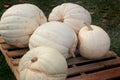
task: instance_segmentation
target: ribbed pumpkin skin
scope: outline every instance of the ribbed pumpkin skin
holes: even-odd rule
[[[73,28],[76,33],[78,33],[82,26],[83,28],[84,24],[84,23],[88,23],[91,24],[91,15],[90,14],[86,9],[79,5],[72,3],[64,3],[60,5],[59,5],[54,8],[53,9],[49,15],[49,16],[48,20],[51,21],[59,21],[63,22],[68,25],[72,28]]]
[[[83,27],[80,31],[78,35],[79,41],[79,51],[82,56],[89,59],[98,59],[102,57],[109,51],[110,45],[110,39],[108,35],[103,29],[98,26],[94,25],[91,25],[91,26],[93,30],[89,30],[87,26]]]
[[[69,27],[63,23],[54,21],[53,21],[46,23],[37,28],[33,34],[31,36],[29,42],[29,47],[30,49],[40,46],[49,46],[55,48],[59,51],[67,58],[71,55],[68,55],[72,52],[74,52],[76,48],[77,42],[77,38],[75,32]]]
[[[47,22],[47,20],[43,12],[36,6],[32,4],[17,4],[19,5],[15,5],[6,10],[3,14],[1,18],[0,25],[0,33],[6,42],[11,45],[18,47],[27,47],[28,45],[29,38],[35,29],[40,25],[46,22]]]
[[[68,67],[67,68],[67,63],[63,55],[57,50],[53,48],[45,46],[40,46],[42,47],[39,47],[32,49],[25,54],[20,61],[19,65],[20,79],[21,80],[65,80],[67,75],[67,71]],[[37,58],[37,60],[33,62],[31,61],[35,58]]]

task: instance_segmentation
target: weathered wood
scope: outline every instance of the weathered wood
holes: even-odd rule
[[[99,62],[99,60],[103,60],[108,58],[117,57],[116,53],[112,52],[114,51],[108,51],[110,52],[106,53],[107,54],[100,59],[92,60],[81,57],[72,58],[69,60],[68,61],[68,66],[71,65],[82,63],[89,62],[93,62],[94,60],[94,62],[98,60]]]
[[[1,46],[0,44],[0,49],[3,54],[5,58],[7,63],[14,74],[17,80],[19,80],[19,74],[15,71],[17,71],[15,67],[11,62],[12,59],[8,57],[6,53],[9,51],[5,50],[1,47]]]
[[[28,50],[29,49],[23,49],[19,50],[7,51],[7,53],[6,53],[9,57],[20,56],[25,54]]]
[[[6,43],[2,44],[1,45],[2,48],[7,50],[8,49],[15,49],[16,47],[9,45]]]
[[[80,73],[84,73],[90,71],[97,70],[105,68],[108,68],[114,66],[118,66],[116,65],[120,66],[120,58],[118,58],[114,59],[105,61],[97,62],[88,64],[75,67],[69,68],[68,71],[68,75],[71,75]]]
[[[120,79],[120,67],[115,67],[117,68],[113,68],[102,71],[97,72],[90,74],[86,74],[79,76],[66,79],[68,80],[110,80],[111,79],[116,80],[113,78],[118,78],[119,77]]]
[[[11,60],[11,61],[14,66],[18,66],[20,59],[18,58],[19,59],[15,59]]]
[[[18,66],[13,66],[13,72],[16,78],[16,80],[20,80],[20,74],[19,76]]]
[[[67,60],[68,66],[69,67],[68,70],[68,75],[66,80],[113,80],[113,78],[115,78],[120,77],[120,57],[117,56],[113,51],[109,51],[105,56],[100,59],[94,60],[92,60],[86,59],[80,56],[80,55],[75,58],[72,58]],[[14,74],[17,80],[20,80],[20,77],[18,69],[18,65],[21,58],[29,49],[28,48],[24,48],[22,49],[11,46],[5,43],[3,39],[2,38],[1,36],[0,38],[0,49],[5,58],[7,63]]]
[[[3,38],[0,36],[0,44],[5,42]]]

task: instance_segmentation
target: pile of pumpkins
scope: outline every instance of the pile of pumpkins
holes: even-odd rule
[[[65,80],[67,76],[67,70],[68,68],[66,59],[70,57],[76,57],[75,53],[76,49],[77,44],[78,46],[80,55],[86,58],[91,59],[98,59],[102,57],[109,51],[110,43],[110,39],[107,33],[100,27],[95,25],[91,25],[91,21],[92,22],[90,13],[83,7],[77,4],[73,3],[64,3],[55,7],[51,12],[48,17],[48,21],[42,10],[36,6],[32,4],[24,3],[26,4],[18,4],[11,7],[4,12],[1,18],[0,23],[0,34],[3,38],[8,44],[16,47],[21,48],[29,47],[29,51],[22,57],[19,63],[19,66],[20,80]]]

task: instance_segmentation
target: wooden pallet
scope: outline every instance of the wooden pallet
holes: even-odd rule
[[[117,56],[114,52],[110,51],[102,58],[97,60],[89,60],[84,58],[79,55],[75,58],[72,58],[67,60],[68,64],[68,75],[66,80],[120,80],[120,57]],[[17,80],[19,80],[19,73],[17,68],[18,68],[19,61],[24,54],[28,51],[28,48],[21,49],[17,48],[16,48],[5,43],[5,42],[0,36],[0,49],[5,58],[7,63],[14,74]]]
[[[23,49],[19,49],[15,47],[11,46],[6,43],[5,42],[2,38],[1,36],[0,38],[0,49],[5,58],[8,65],[14,74],[17,80],[21,80],[19,78],[18,66],[20,58],[28,51],[28,48]]]

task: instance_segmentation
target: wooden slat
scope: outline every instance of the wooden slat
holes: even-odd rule
[[[118,56],[115,52],[111,51],[108,51],[105,55],[104,57],[114,57],[112,56],[118,57]]]
[[[18,66],[20,59],[18,58],[19,59],[15,59],[11,60],[11,61],[14,66]]]
[[[20,80],[20,74],[19,76],[18,66],[13,66],[12,70],[13,68],[13,72],[16,78],[16,80]]]
[[[1,36],[0,37],[0,44],[5,42]]]
[[[86,74],[79,76],[66,79],[68,80],[106,80],[114,78],[120,77],[120,67],[118,67],[116,68],[109,69],[102,71],[97,72],[90,74]]]
[[[7,50],[8,49],[15,49],[16,47],[9,45],[5,43],[3,44],[1,44],[1,46],[2,48]]]
[[[68,66],[71,65],[82,63],[94,61],[100,60],[104,59],[102,60],[113,57],[117,57],[116,53],[112,52],[114,51],[109,51],[105,56],[100,59],[92,60],[81,57],[79,57],[73,58],[67,61],[68,62]]]
[[[18,69],[18,65],[20,58],[14,59],[12,57],[21,55],[25,54],[28,50],[28,48],[26,49],[22,49],[18,50],[20,49],[16,50],[8,51],[8,49],[13,49],[13,47],[12,47],[4,42],[4,41],[0,35],[0,49],[5,58],[7,63],[9,66],[11,70],[14,74],[16,78],[16,80],[20,80],[19,75]]]
[[[23,55],[29,50],[27,49],[23,49],[19,50],[9,51],[6,53],[9,57],[19,56]]]
[[[66,60],[68,61],[68,66],[70,66],[68,70],[68,78],[65,80],[104,80],[113,78],[118,77],[120,77],[120,57],[117,56],[114,52],[110,51],[102,58],[97,60],[92,60],[86,59],[80,56],[79,56],[75,58],[71,58],[70,60]],[[30,49],[26,48],[22,49],[11,46],[5,43],[3,39],[0,36],[0,49],[3,54],[5,57],[7,63],[14,74],[17,80],[20,80],[20,76],[18,70],[18,65],[21,58],[21,57],[18,56],[22,56]],[[19,57],[16,57],[17,56]]]
[[[72,74],[82,73],[94,70],[100,69],[111,66],[118,65],[120,66],[120,58],[115,59],[106,61],[99,62],[88,64],[75,67],[69,68],[68,71],[68,75],[74,75]]]
[[[14,65],[13,67],[13,64],[11,62],[11,58],[9,58],[6,54],[7,50],[4,50],[1,46],[0,44],[0,49],[3,54],[5,58],[7,63],[12,71],[16,77],[17,80],[19,80],[19,78],[18,74],[19,76],[18,71],[17,72]]]
[[[67,61],[68,63],[68,65],[72,65],[80,63],[88,62],[91,61],[91,60],[83,58],[84,57],[75,57],[77,58],[72,58]]]

